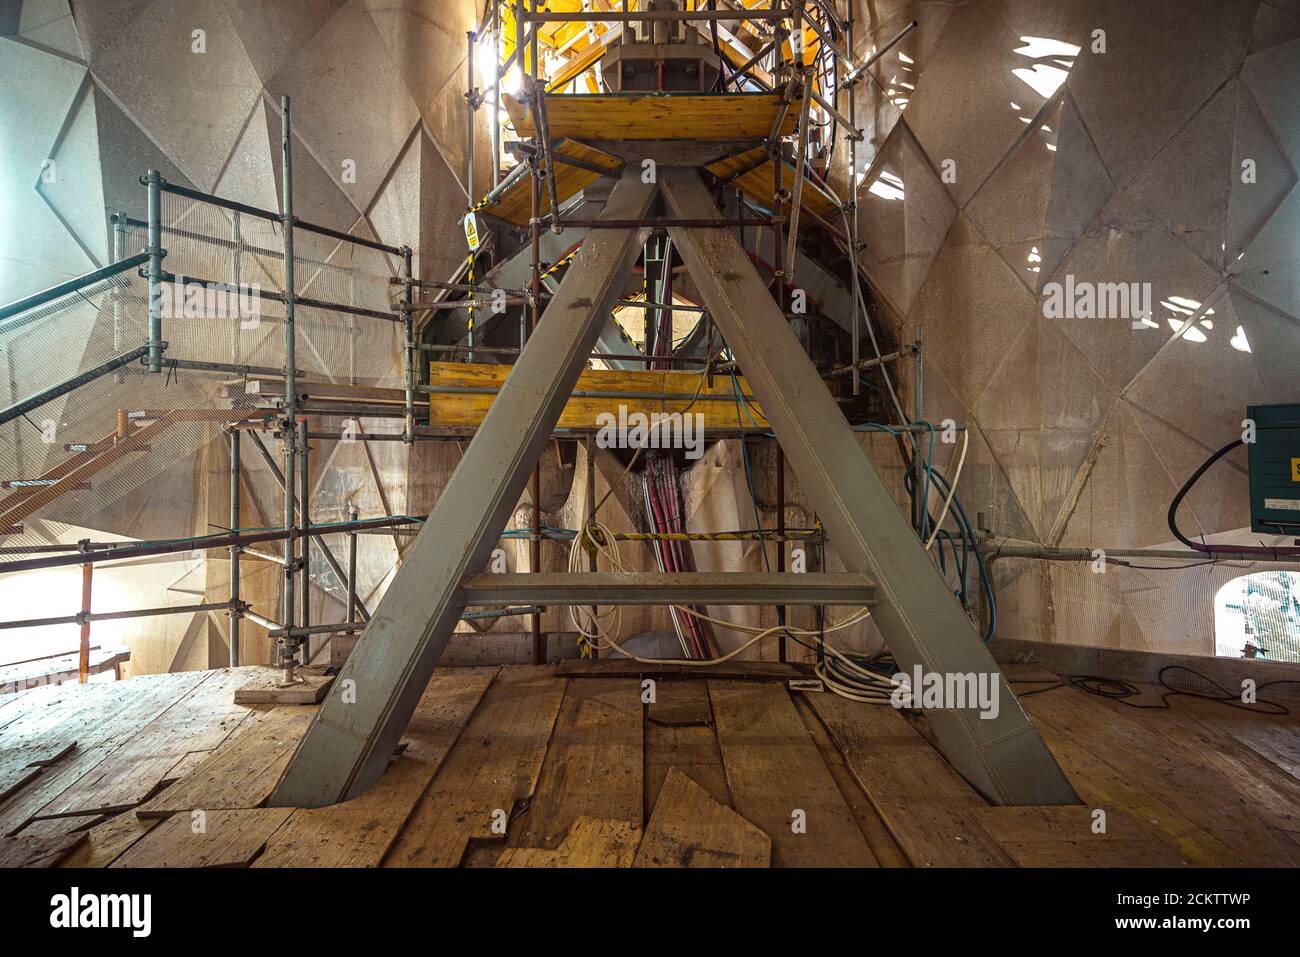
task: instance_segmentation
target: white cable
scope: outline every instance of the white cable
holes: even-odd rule
[[[963,434],[963,442],[958,456],[955,470],[941,511],[938,516],[933,529],[925,544],[925,550],[929,550],[934,542],[952,503],[964,463],[969,441],[969,428]],[[928,501],[925,505],[928,509]]]
[[[673,604],[668,607],[729,630],[752,635],[749,639],[728,653],[712,659],[691,659],[649,658],[635,655],[623,648],[614,636],[621,624],[621,606],[611,606],[610,612],[594,613],[586,606],[569,605],[570,619],[577,631],[597,648],[612,648],[631,660],[644,664],[705,667],[725,663],[770,635],[783,632],[798,637],[817,638],[849,627],[869,618],[870,608],[859,609],[845,619],[819,630],[800,629],[785,625],[758,628],[712,617],[685,606]],[[826,686],[839,695],[873,703],[887,702],[894,685],[887,680],[861,667],[837,649],[823,641],[823,648],[861,681],[872,686],[871,690],[849,685],[837,679],[819,664],[815,670]],[[583,545],[587,541],[616,571],[627,571],[612,532],[602,524],[594,522],[575,537],[571,546],[568,566],[571,572],[578,570]],[[612,617],[615,623],[612,630],[605,628],[603,623]]]

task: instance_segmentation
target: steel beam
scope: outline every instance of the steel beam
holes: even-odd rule
[[[351,798],[365,792],[384,772],[461,614],[459,585],[466,576],[483,568],[526,484],[639,252],[642,229],[602,230],[584,243],[482,424],[366,628],[269,801],[272,806],[318,807]],[[625,174],[614,189],[605,210],[611,218],[640,219],[648,213],[656,187],[641,183],[639,169]]]
[[[831,605],[860,607],[873,604],[875,595],[871,582],[863,575],[836,573],[743,573],[691,572],[583,573],[538,573],[478,574],[465,579],[460,596],[465,605],[519,604],[556,605],[653,605],[672,604],[695,605]]]
[[[870,577],[879,602],[872,615],[902,671],[910,676],[917,665],[926,673],[993,675],[998,684],[1000,710],[995,718],[982,719],[978,707],[926,710],[929,721],[946,759],[976,788],[997,804],[1077,804],[1076,795],[961,608],[859,444],[841,412],[735,237],[725,228],[671,228],[670,233],[715,322],[739,362],[794,471],[798,476],[847,570]],[[661,188],[671,216],[722,218],[696,170],[680,168],[660,169]]]

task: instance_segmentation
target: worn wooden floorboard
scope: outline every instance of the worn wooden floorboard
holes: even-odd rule
[[[1107,764],[1139,783],[1145,790],[1229,850],[1226,861],[1214,848],[1212,862],[1240,866],[1294,866],[1296,862],[1291,845],[1271,831],[1263,819],[1277,811],[1256,805],[1239,787],[1230,761],[1226,770],[1216,750],[1223,738],[1207,731],[1197,742],[1188,736],[1203,726],[1190,723],[1174,712],[1156,709],[1134,709],[1069,687],[1028,699],[1034,706],[1033,715],[1043,713],[1048,721],[1078,744],[1090,747]],[[1269,788],[1257,777],[1239,784],[1258,795]],[[1276,772],[1271,766],[1251,771]],[[1211,863],[1194,858],[1192,863]],[[1242,760],[1254,761],[1240,752]],[[1120,809],[1131,810],[1121,802]]]
[[[645,728],[645,790],[644,811],[648,820],[665,778],[671,768],[677,768],[701,786],[718,802],[730,807],[731,797],[714,729],[707,683],[671,678],[656,681],[656,703],[648,706]]]
[[[457,866],[471,839],[504,840],[506,833],[493,828],[507,822],[517,803],[533,794],[564,693],[565,683],[551,667],[514,666],[502,668],[465,729],[460,735],[383,862],[384,866]]]
[[[710,680],[709,689],[718,740],[735,810],[767,833],[773,842],[773,864],[784,866],[863,867],[875,861],[853,816],[782,684],[739,680]]]
[[[666,679],[671,678],[699,680],[730,678],[783,681],[791,679],[806,678],[812,676],[812,667],[805,664],[756,661],[734,661],[706,668],[680,665],[649,665],[626,659],[574,659],[561,662],[556,669],[561,676],[572,678],[612,678],[625,677]]]
[[[294,705],[290,706],[253,706],[257,713],[255,722],[217,749],[190,773],[155,797],[135,809],[140,817],[163,817],[193,809],[232,809],[260,807],[270,794],[315,714],[315,706]]]
[[[1229,735],[1241,744],[1294,778],[1300,781],[1300,715],[1293,705],[1291,714],[1283,716],[1248,712],[1201,699],[1184,696],[1174,696],[1170,699],[1174,709],[1180,713],[1190,713],[1206,724]]]
[[[1233,817],[1232,806],[1237,808],[1236,814],[1252,812],[1271,828],[1286,831],[1300,831],[1300,781],[1233,737],[1208,714],[1199,716],[1180,706],[1175,696],[1170,709],[1153,709],[1137,716],[1121,702],[1100,698],[1096,700],[1124,718],[1131,733],[1130,744],[1135,744],[1142,733],[1150,740],[1157,735],[1174,746],[1186,770],[1207,783],[1212,782],[1228,802],[1224,809]],[[1164,750],[1166,745],[1156,742],[1155,749]]]
[[[15,868],[45,868],[58,866],[77,846],[87,839],[83,832],[58,835],[53,837],[20,835],[0,842],[0,869]]]
[[[250,809],[217,809],[172,815],[135,842],[109,866],[116,867],[160,867],[164,868],[245,867],[258,855],[271,835],[282,825],[292,811],[288,808],[254,808]]]
[[[323,808],[297,809],[273,835],[253,866],[264,867],[377,867],[391,847],[439,767],[480,702],[496,674],[497,667],[436,670],[402,738],[407,748],[373,787],[355,799]]]
[[[1106,812],[1103,830],[1098,830],[1099,823],[1092,809],[1082,806],[1053,806],[1049,807],[984,807],[976,812],[981,825],[1018,866],[1025,867],[1184,867],[1178,854],[1150,834],[1128,815],[1114,810]]]
[[[987,804],[898,711],[887,705],[874,705],[822,693],[805,697],[844,756],[847,765],[912,865],[918,867],[951,866],[1008,867],[1010,859],[984,831],[974,812]]]
[[[791,694],[792,700],[830,773],[846,802],[852,811],[876,862],[881,867],[908,868],[911,863],[848,766],[844,756],[831,738],[826,728],[809,703],[810,694]]]
[[[248,679],[248,669],[224,669],[214,672],[125,741],[91,772],[83,776],[40,812],[41,817],[84,815],[90,813],[114,813],[140,804],[152,794],[171,769],[190,751],[210,750],[218,746],[247,715],[249,708],[233,704],[233,691]]]
[[[76,742],[55,741],[51,742],[38,742],[13,748],[0,753],[0,804],[16,793],[46,770],[70,754],[78,746]]]
[[[608,820],[583,816],[576,817],[556,849],[541,847],[507,847],[501,851],[495,866],[509,868],[545,868],[568,867],[593,868],[626,868],[632,865],[642,834],[640,826],[625,820]]]
[[[640,828],[644,821],[643,800],[643,711],[641,683],[635,679],[614,679],[603,681],[569,681],[532,800],[511,828],[508,842],[511,846],[558,848],[578,817],[625,821]]]
[[[61,863],[61,867],[101,868],[109,865],[160,822],[159,818],[142,819],[130,812],[122,812],[86,830],[87,841],[77,847],[72,854]]]
[[[1191,780],[1179,770],[1177,748],[1168,748],[1164,753],[1152,743],[1150,730],[1141,733],[1136,752],[1128,742],[1132,729],[1124,718],[1084,693],[1069,687],[1024,699],[1025,706],[1087,807],[1124,811],[1186,861],[1199,866],[1241,866],[1243,851],[1256,857],[1257,849],[1232,848],[1212,819],[1213,811],[1207,814],[1204,782]],[[1261,823],[1254,827],[1271,844]]]
[[[218,693],[223,671],[156,676],[117,683],[38,688],[0,702],[0,805],[0,826],[22,840],[0,840],[0,856],[42,866],[246,866],[422,864],[500,866],[627,866],[637,864],[759,863],[750,839],[762,833],[773,865],[956,863],[1036,866],[1300,865],[1300,715],[1275,718],[1176,696],[1169,711],[1137,710],[1066,687],[1023,699],[1085,803],[1065,808],[991,808],[956,775],[923,735],[925,726],[888,709],[817,694],[791,696],[771,668],[747,679],[645,671],[656,680],[656,701],[641,705],[641,668],[608,661],[596,668],[601,680],[566,679],[553,668],[507,667],[491,684],[468,669],[442,669],[403,738],[404,752],[372,791],[351,803],[311,811],[261,808],[315,708],[271,705],[238,710]],[[1048,686],[1050,673],[1012,673],[1019,690]],[[156,788],[161,790],[133,810],[105,814]],[[1106,832],[1091,830],[1097,808],[1106,811]],[[790,828],[797,808],[806,816],[806,834]],[[206,811],[205,827],[196,830],[191,808]]]
[[[767,867],[771,864],[772,840],[765,832],[724,804],[718,802],[702,787],[674,766],[668,772],[635,857],[634,867]]]
[[[72,700],[71,711],[51,725],[49,715],[38,709],[14,721],[5,729],[4,742],[6,747],[43,741],[50,742],[77,742],[75,749],[0,805],[0,835],[12,834],[20,830],[49,803],[93,770],[126,740],[192,688],[210,676],[206,671],[152,676],[125,681],[75,686],[54,704],[55,710],[62,710],[63,701]],[[97,688],[81,700],[78,695]]]

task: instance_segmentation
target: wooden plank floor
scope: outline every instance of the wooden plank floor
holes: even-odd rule
[[[248,668],[145,677],[116,683],[36,688],[0,698],[0,866],[454,866],[475,867],[652,866],[1014,867],[1019,866],[1294,866],[1300,863],[1300,713],[1278,717],[1175,696],[1169,709],[1136,709],[1065,685],[1023,699],[1083,801],[1066,808],[996,808],[971,789],[933,748],[923,717],[823,694],[788,691],[791,666],[730,664],[714,673],[650,672],[623,661],[549,667],[449,668],[436,672],[385,776],[368,794],[335,807],[307,810],[266,808],[265,803],[316,706],[234,705],[233,689],[265,669]],[[1024,691],[1045,688],[1044,677],[1012,674]]]

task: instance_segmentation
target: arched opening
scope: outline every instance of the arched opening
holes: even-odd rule
[[[1245,575],[1228,582],[1217,593],[1215,599],[1215,626],[1216,654],[1225,657],[1252,658],[1300,662],[1300,573],[1285,571],[1265,571]]]

